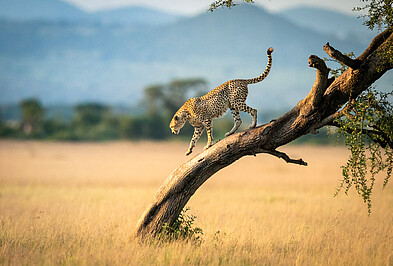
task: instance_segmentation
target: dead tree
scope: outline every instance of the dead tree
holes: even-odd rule
[[[279,118],[267,124],[232,135],[220,141],[208,149],[187,160],[170,174],[159,189],[154,200],[141,217],[137,225],[136,235],[140,237],[147,236],[155,236],[161,229],[164,224],[172,225],[190,198],[202,184],[216,172],[244,156],[265,153],[281,158],[287,162],[307,166],[306,162],[301,159],[293,159],[283,152],[278,151],[277,148],[309,133],[317,133],[318,129],[331,123],[335,119],[344,114],[351,101],[389,70],[393,68],[393,27],[389,27],[373,39],[367,49],[357,59],[351,59],[335,49],[327,43],[323,48],[328,55],[348,66],[347,70],[334,80],[328,78],[329,70],[324,61],[314,55],[309,56],[309,66],[316,69],[316,79],[310,93],[291,110]]]

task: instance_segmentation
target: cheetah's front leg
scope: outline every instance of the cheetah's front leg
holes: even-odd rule
[[[212,126],[212,120],[207,120],[203,123],[206,129],[208,139],[207,144],[204,148],[204,150],[205,150],[212,146],[213,144]]]
[[[202,133],[204,128],[202,126],[200,127],[194,127],[194,133],[190,143],[188,151],[186,152],[186,156],[192,153],[193,148],[194,148],[196,143],[199,139]]]

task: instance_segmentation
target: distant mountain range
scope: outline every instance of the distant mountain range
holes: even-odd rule
[[[129,7],[127,8],[122,8],[102,11],[98,11],[93,13],[88,14],[89,19],[93,21],[97,21],[101,22],[105,24],[120,24],[143,25],[160,25],[169,24],[179,20],[184,17],[156,10],[146,8],[142,7]]]
[[[85,12],[65,2],[57,0],[0,0],[0,18],[15,20],[25,21],[37,19],[42,20],[60,20],[67,19],[69,20],[78,19],[84,16]]]
[[[289,20],[297,25],[323,34],[330,35],[342,40],[352,40],[368,45],[371,40],[378,32],[371,32],[367,27],[363,26],[364,19],[358,17],[358,13],[354,12],[352,16],[334,11],[304,6],[288,9],[279,13],[278,14],[283,18]]]
[[[155,25],[160,25],[173,22],[183,17],[156,10],[139,7],[132,7],[93,12],[86,12],[66,2],[59,0],[0,0],[0,18],[9,20],[20,21],[29,21],[34,20],[49,21],[53,21],[84,22],[95,22],[107,24]]]
[[[0,48],[0,103],[15,103],[26,97],[38,97],[46,104],[71,104],[83,101],[95,101],[113,104],[118,103],[132,105],[140,101],[143,95],[143,88],[148,85],[167,82],[176,78],[203,77],[209,81],[209,90],[227,80],[235,78],[249,78],[257,76],[264,70],[267,61],[266,50],[271,46],[275,48],[273,55],[273,68],[267,79],[260,84],[250,87],[249,105],[263,109],[280,109],[294,104],[310,90],[315,78],[315,70],[308,68],[308,56],[312,53],[324,58],[323,45],[328,41],[335,47],[344,52],[353,51],[357,56],[365,49],[370,39],[369,35],[357,30],[362,25],[354,25],[347,30],[356,34],[356,38],[336,35],[335,31],[327,32],[324,27],[314,29],[296,20],[297,16],[281,14],[272,14],[254,5],[242,5],[229,10],[221,9],[213,13],[204,13],[194,17],[179,17],[162,13],[163,17],[169,16],[159,22],[157,11],[137,8],[130,8],[90,14],[88,20],[79,12],[86,13],[69,5],[61,15],[55,16],[57,10],[62,10],[64,2],[52,0],[40,0],[40,10],[46,14],[27,19],[10,17],[17,8],[16,4],[6,12],[4,9],[11,0],[0,0]],[[336,17],[334,21],[324,22],[335,28],[340,21]],[[27,0],[12,0],[12,3],[26,3],[34,2]],[[311,18],[310,12],[325,12],[322,10],[305,10]],[[381,84],[392,84],[392,77]],[[347,19],[346,15],[338,14],[343,20]],[[95,15],[101,19],[91,20]],[[292,14],[299,11],[287,10]]]

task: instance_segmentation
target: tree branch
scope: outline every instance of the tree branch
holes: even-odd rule
[[[343,116],[348,114],[348,112],[352,109],[354,101],[353,99],[351,100],[350,100],[344,108],[329,116],[325,118],[321,121],[312,126],[309,131],[310,133],[315,134],[319,133],[317,130],[327,125],[332,125],[333,121]]]
[[[339,51],[330,46],[329,42],[328,42],[324,45],[323,49],[328,55],[334,59],[335,59],[353,69],[358,69],[362,61],[358,59],[352,59],[349,57],[343,54]]]
[[[326,65],[324,61],[314,54],[309,57],[309,67],[315,68],[317,70],[316,77],[314,84],[311,90],[307,96],[296,105],[299,110],[299,114],[292,125],[296,128],[304,119],[306,117],[312,116],[312,114],[315,114],[315,110],[317,109],[323,98],[323,96],[328,86],[328,76],[330,69]]]
[[[300,165],[307,166],[308,164],[300,158],[301,159],[293,159],[289,157],[286,153],[275,150],[270,151],[261,149],[259,152],[262,153],[266,153],[277,157],[282,159],[288,163],[298,164]]]
[[[393,148],[393,141],[389,138],[387,134],[381,130],[372,130],[364,128],[360,130],[362,131],[362,133],[368,136],[373,142],[377,143],[383,148],[384,148],[388,145],[392,150]],[[334,121],[332,121],[327,125],[334,126],[340,128],[341,128],[340,124]],[[345,128],[345,131],[350,134],[351,134],[356,130],[349,128]]]
[[[154,236],[161,231],[163,224],[173,224],[190,198],[201,185],[216,172],[245,156],[262,152],[271,154],[284,160],[289,163],[294,163],[302,165],[307,165],[302,159],[292,159],[284,153],[276,151],[276,149],[308,133],[341,115],[345,111],[339,111],[347,102],[350,97],[354,99],[387,71],[393,68],[389,54],[393,49],[393,28],[390,26],[389,30],[376,37],[369,47],[366,55],[358,59],[363,62],[358,69],[348,69],[342,74],[329,84],[327,80],[328,68],[318,60],[321,60],[314,56],[310,56],[310,66],[317,68],[317,77],[311,92],[290,111],[270,123],[229,136],[215,144],[208,149],[187,160],[170,174],[158,191],[155,198],[138,221],[136,235],[142,237],[147,235]]]
[[[376,132],[374,133],[378,135],[382,138],[383,138],[387,145],[389,145],[390,148],[393,149],[393,140],[389,138],[388,134],[386,134],[386,132],[381,129],[376,125],[374,125],[370,126],[378,131],[373,130]]]
[[[310,103],[314,108],[318,106],[322,99],[324,93],[327,87],[328,81],[328,75],[330,70],[326,65],[324,61],[318,57],[312,54],[309,58],[309,66],[315,68],[316,68],[317,72],[316,79],[309,95],[311,101]]]
[[[382,43],[383,43],[390,37],[393,31],[393,27],[390,27],[375,37],[371,42],[368,47],[357,59],[359,60],[363,60],[365,59],[378,48],[380,47]]]

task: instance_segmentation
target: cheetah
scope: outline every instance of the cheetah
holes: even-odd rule
[[[248,95],[248,85],[260,82],[266,78],[270,71],[272,63],[272,55],[273,49],[271,46],[267,51],[268,62],[266,68],[262,74],[256,78],[246,79],[236,79],[227,81],[209,92],[203,96],[189,99],[175,114],[170,123],[170,128],[173,134],[178,134],[187,121],[194,127],[194,133],[188,148],[186,155],[191,154],[194,147],[203,132],[204,128],[206,128],[208,140],[204,149],[207,149],[213,145],[212,124],[212,119],[221,117],[229,108],[234,119],[234,126],[225,136],[231,135],[239,128],[242,123],[239,112],[248,112],[252,117],[252,122],[249,128],[254,128],[257,123],[257,110],[247,106],[245,102]]]

